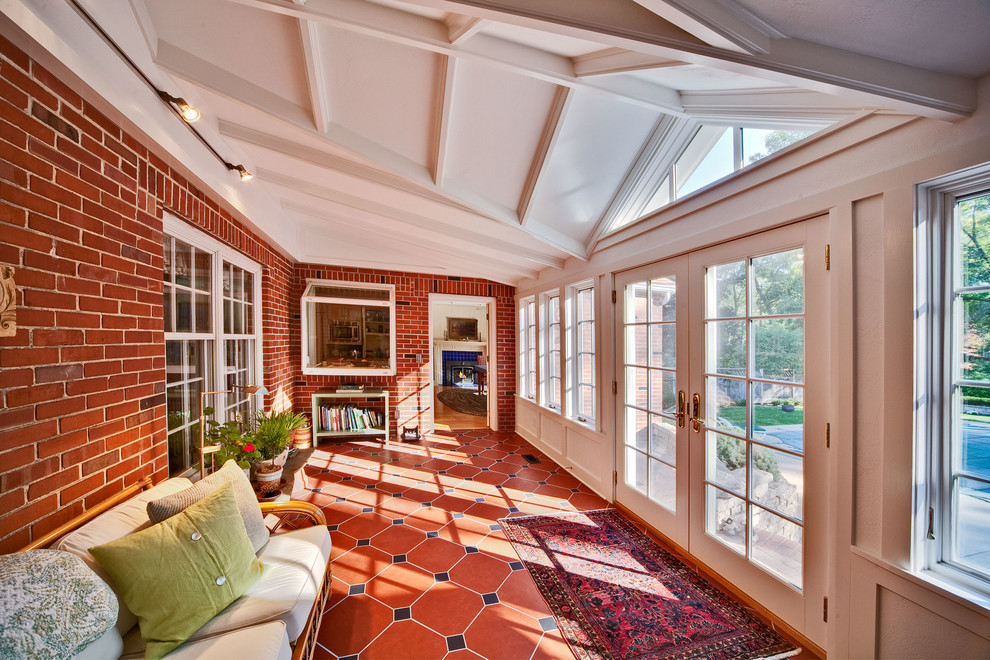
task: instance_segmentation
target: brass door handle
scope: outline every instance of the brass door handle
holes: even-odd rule
[[[692,427],[695,433],[700,433],[702,427],[701,410],[701,394],[695,393],[692,398],[692,420],[691,418]]]
[[[686,393],[682,390],[678,392],[678,400],[676,417],[678,428],[684,428],[686,423]]]

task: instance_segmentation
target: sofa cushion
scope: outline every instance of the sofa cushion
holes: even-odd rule
[[[241,516],[255,552],[259,551],[268,541],[269,532],[264,523],[257,497],[244,471],[232,460],[228,460],[219,470],[194,484],[190,487],[158,499],[149,501],[147,505],[147,512],[152,523],[159,523],[177,514],[226,483],[232,483]]]
[[[269,542],[258,556],[265,565],[265,571],[260,581],[218,615],[208,622],[189,639],[191,641],[272,620],[284,620],[289,641],[295,641],[301,634],[317,596],[330,557],[331,543],[329,533],[325,526],[313,526],[272,535]],[[142,640],[135,631],[124,637],[125,655],[141,651]]]
[[[65,658],[75,654],[114,628],[118,607],[117,598],[109,586],[77,556],[56,550],[41,549],[0,556],[0,658]]]
[[[71,657],[71,660],[105,660],[119,657],[123,650],[123,640],[115,626],[111,626],[107,632]]]
[[[261,577],[262,565],[255,556],[241,519],[231,485],[225,484],[179,514],[161,523],[90,550],[114,581],[123,600],[137,616],[142,637],[147,644],[145,658],[158,658],[177,647],[220,611],[247,591]]]
[[[113,582],[87,549],[117,539],[151,525],[146,510],[148,502],[189,487],[191,483],[187,478],[175,478],[164,481],[118,505],[64,537],[53,548],[79,556],[90,568],[113,587]],[[137,619],[124,603],[120,603],[116,627],[121,638],[136,625]]]
[[[280,621],[274,621],[195,641],[189,641],[178,647],[167,656],[168,660],[290,660],[292,653],[290,643],[285,631],[285,625]],[[121,656],[121,660],[136,660],[144,655],[140,653]]]

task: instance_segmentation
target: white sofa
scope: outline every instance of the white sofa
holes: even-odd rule
[[[315,638],[330,589],[329,565],[331,541],[322,512],[311,504],[300,502],[261,503],[266,525],[275,532],[257,554],[266,568],[259,582],[218,614],[167,657],[179,660],[190,658],[309,658],[315,649]],[[147,479],[32,544],[24,550],[45,547],[77,555],[98,575],[114,587],[88,549],[152,525],[146,510],[148,502],[189,487],[192,482],[183,478],[173,478],[152,487]],[[140,658],[144,656],[144,645],[136,619],[119,598],[119,611],[117,624],[75,656],[81,660],[100,658]],[[297,525],[303,518],[314,524],[304,527]],[[294,529],[285,529],[287,519]]]

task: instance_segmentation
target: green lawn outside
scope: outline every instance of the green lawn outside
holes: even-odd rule
[[[753,406],[756,425],[761,426],[797,424],[803,423],[803,408],[797,406],[793,412],[783,412],[779,406]],[[745,427],[746,415],[746,406],[726,406],[719,408],[718,416],[741,428]]]
[[[965,413],[961,415],[963,420],[978,422],[983,423],[990,423],[990,416],[983,415],[969,414]]]

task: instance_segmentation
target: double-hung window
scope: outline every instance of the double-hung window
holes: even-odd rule
[[[562,368],[561,351],[561,321],[560,298],[559,292],[555,291],[546,293],[541,296],[541,350],[542,354],[541,367],[543,391],[542,403],[547,407],[560,412],[561,406],[561,372]]]
[[[535,401],[537,394],[537,335],[536,302],[532,296],[519,301],[517,330],[518,334],[519,391],[523,397]]]
[[[593,281],[587,281],[568,287],[567,332],[568,359],[567,364],[567,409],[569,417],[582,424],[594,425],[596,414],[596,365],[594,289]]]
[[[919,186],[917,239],[919,268],[916,290],[919,321],[917,326],[918,374],[916,381],[918,408],[918,514],[916,520],[915,565],[990,596],[990,163]]]
[[[169,474],[181,474],[198,462],[200,401],[202,392],[229,390],[234,386],[259,385],[261,357],[260,265],[177,219],[166,214],[163,241],[164,265],[163,281],[166,366],[166,392]],[[230,419],[238,413],[247,414],[253,411],[254,401],[244,391],[232,391],[206,401],[216,409],[216,419]]]

